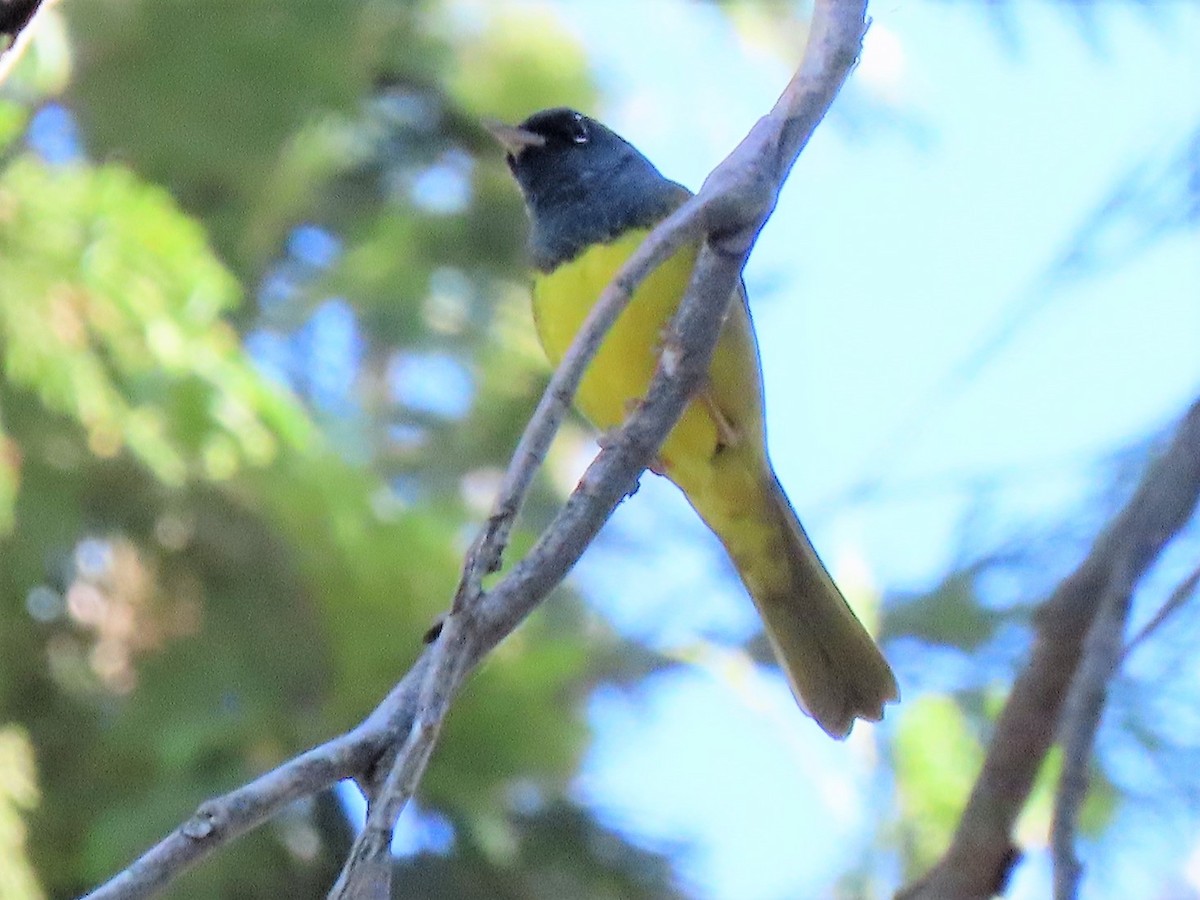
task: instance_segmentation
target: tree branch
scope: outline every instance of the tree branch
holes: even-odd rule
[[[1119,668],[1126,625],[1134,589],[1133,574],[1122,559],[1099,603],[1099,611],[1088,632],[1078,673],[1072,681],[1062,714],[1063,724],[1060,740],[1063,748],[1063,766],[1056,792],[1054,813],[1051,830],[1051,849],[1053,861],[1054,900],[1073,900],[1077,894],[1081,868],[1074,849],[1078,816],[1089,786],[1088,767],[1110,680]]]
[[[376,796],[369,799],[367,821],[330,896],[342,900],[388,896],[391,835],[400,812],[416,789],[455,693],[478,660],[512,630],[563,579],[619,503],[629,493],[705,377],[713,349],[751,247],[774,207],[784,179],[855,64],[865,30],[865,0],[826,0],[815,5],[809,41],[802,64],[773,109],[709,177],[697,195],[654,231],[602,295],[572,344],[525,433],[488,526],[469,557],[453,608],[442,625],[410,735]],[[489,595],[482,594],[481,575],[498,567],[507,533],[588,363],[642,279],[695,234],[701,222],[706,236],[690,285],[672,325],[646,398],[589,467],[572,496],[529,553]]]
[[[1164,624],[1166,620],[1185,604],[1200,587],[1200,566],[1196,567],[1192,572],[1179,583],[1159,610],[1125,646],[1122,656],[1122,661]]]
[[[769,115],[709,177],[700,192],[663,221],[625,263],[593,307],[551,379],[517,447],[485,527],[472,546],[456,595],[456,610],[470,597],[479,595],[482,577],[498,570],[510,531],[573,397],[587,365],[641,282],[671,255],[706,231],[711,235],[734,230],[751,218],[760,217],[758,228],[743,231],[747,251],[773,207],[780,187],[855,63],[865,31],[866,0],[823,0],[814,7],[809,43],[800,66]],[[769,179],[769,184],[757,183],[754,194],[740,183],[751,179]],[[753,202],[765,203],[769,192],[769,206],[753,211]],[[851,42],[846,36],[856,27],[858,36]],[[759,127],[774,133],[757,134]]]
[[[1080,664],[1084,641],[1103,606],[1123,604],[1123,595],[1133,589],[1160,552],[1191,517],[1200,498],[1200,400],[1185,415],[1165,453],[1148,468],[1132,498],[1098,538],[1080,566],[1059,585],[1037,614],[1035,640],[1029,661],[1018,678],[998,720],[982,767],[947,853],[923,878],[900,893],[900,898],[985,898],[1001,892],[1019,852],[1011,843],[1011,828],[1027,799],[1037,773],[1059,726],[1063,703]]]
[[[0,81],[1,83],[20,54],[16,46],[43,5],[46,0],[0,0]]]
[[[416,705],[416,696],[428,664],[428,654],[423,655],[368,718],[350,731],[312,749],[227,794],[202,803],[187,821],[104,885],[87,895],[86,900],[119,900],[152,896],[192,866],[239,836],[269,820],[294,801],[321,792],[342,779],[364,777],[396,737],[409,731]]]
[[[1070,900],[1077,896],[1082,867],[1074,850],[1079,813],[1085,800],[1089,783],[1089,765],[1109,682],[1131,650],[1151,634],[1192,595],[1200,581],[1200,568],[1197,568],[1176,587],[1159,611],[1127,645],[1123,642],[1134,586],[1127,572],[1117,572],[1087,638],[1082,664],[1069,693],[1063,715],[1063,768],[1056,793],[1054,817],[1051,830],[1051,850],[1053,862],[1055,900]]]
[[[468,674],[485,654],[513,630],[566,575],[621,500],[630,492],[701,382],[748,253],[772,209],[790,169],[852,69],[864,36],[866,0],[815,0],[809,41],[800,67],[775,106],[706,181],[698,194],[652,232],[602,295],[555,374],[521,440],[491,515],[468,555],[454,601],[431,646],[379,708],[358,727],[240,789],[202,806],[191,820],[90,897],[144,897],[165,886],[183,870],[298,797],[321,790],[342,777],[356,777],[369,799],[366,823],[330,896],[342,899],[389,896],[391,835],[398,815],[418,785],[450,705]],[[641,281],[680,246],[706,236],[688,290],[673,323],[646,399],[597,456],[558,515],[530,551],[490,592],[482,591],[482,577],[498,568],[510,529],[590,359]]]

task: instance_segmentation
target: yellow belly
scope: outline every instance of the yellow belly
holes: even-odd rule
[[[631,403],[644,396],[656,366],[663,336],[688,284],[697,252],[694,246],[685,248],[663,264],[641,286],[607,336],[582,379],[575,401],[578,409],[600,430],[612,429],[626,418]],[[628,233],[610,244],[597,245],[550,273],[537,276],[534,288],[534,315],[541,343],[552,363],[557,366],[599,295],[648,232],[641,230]],[[666,469],[679,462],[709,460],[719,438],[714,422],[699,404],[691,402],[658,454]]]
[[[771,643],[799,700],[830,734],[840,737],[848,732],[855,717],[880,719],[883,703],[898,697],[894,676],[821,563],[773,473],[766,455],[761,379],[756,342],[744,295],[733,300],[710,364],[708,378],[661,449],[657,468],[674,481],[726,548],[763,617]],[[686,290],[695,261],[696,247],[682,249],[644,282],[611,330],[581,382],[575,404],[599,429],[611,429],[627,417],[629,403],[644,395],[657,364],[662,335]],[[552,362],[557,366],[599,294],[647,233],[643,230],[591,249],[534,282],[534,312],[541,341]]]

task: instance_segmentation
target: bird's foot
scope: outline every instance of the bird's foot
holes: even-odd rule
[[[742,434],[726,416],[720,408],[710,385],[706,384],[697,392],[697,398],[708,414],[717,432],[717,444],[714,452],[719,453],[740,443],[742,439]]]

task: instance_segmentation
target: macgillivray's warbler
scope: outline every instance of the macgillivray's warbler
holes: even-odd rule
[[[879,721],[885,703],[899,697],[893,672],[821,562],[774,473],[766,451],[762,380],[757,344],[743,287],[730,308],[712,358],[707,382],[689,404],[661,448],[652,469],[673,481],[724,545],[762,617],[772,647],[799,702],[830,736],[845,737],[857,717]],[[507,152],[506,161],[520,188],[531,220],[530,249],[534,266],[533,311],[539,338],[551,362],[557,366],[600,293],[653,227],[691,196],[686,188],[664,177],[637,149],[605,126],[571,109],[559,108],[538,112],[517,126],[488,125]],[[678,251],[642,283],[586,370],[575,399],[576,407],[600,430],[616,428],[649,387],[663,336],[686,291],[700,246],[693,244]]]

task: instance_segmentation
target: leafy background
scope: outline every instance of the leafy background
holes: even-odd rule
[[[475,4],[450,0],[213,0],[69,0],[41,16],[36,40],[0,93],[0,898],[74,897],[113,873],[207,798],[356,723],[407,667],[454,585],[463,549],[547,375],[528,318],[520,202],[478,117],[518,118],[547,104],[596,108],[613,86],[600,84],[587,38],[544,3]],[[457,704],[397,854],[397,896],[441,897],[705,897],[713,889],[684,874],[693,849],[605,813],[603,798],[577,788],[582,764],[597,740],[622,740],[595,712],[594,699],[638,695],[666,673],[698,666],[745,688],[741,663],[767,657],[751,633],[741,655],[719,641],[676,653],[566,588],[492,656]],[[1070,518],[1000,535],[988,522],[985,484],[959,549],[931,587],[886,592],[878,633],[899,655],[955,653],[961,675],[907,697],[893,727],[852,742],[874,810],[862,852],[821,889],[868,897],[918,872],[939,855],[966,794],[1047,573],[1060,571],[1126,494],[1152,442],[1148,438],[1088,469],[1089,492]],[[323,897],[349,844],[356,803],[345,789],[298,806],[184,877],[172,897]],[[1062,252],[1055,276],[1070,278],[1196,227],[1194,164],[1195,136],[1157,166],[1139,162]],[[1126,752],[1103,754],[1085,824],[1095,838],[1120,825],[1119,811],[1181,785],[1194,792],[1195,732],[1164,731],[1141,709],[1157,693],[1153,674],[1118,684],[1115,734]],[[677,4],[680,15],[715,16],[738,39],[784,64],[803,36],[804,11],[782,3]],[[861,143],[901,134],[920,143],[923,125],[900,105],[852,85],[829,125]],[[514,542],[518,551],[547,519],[588,445],[581,429],[562,437]],[[1022,4],[988,3],[977,16],[993,41],[1020,53]],[[1116,40],[1090,2],[1060,3],[1062,18],[1084,43]],[[633,554],[636,526],[606,536],[600,563]],[[1044,788],[1023,831],[1036,845],[1050,813]],[[1184,890],[1179,853],[1156,887]],[[1128,775],[1135,763],[1165,776],[1156,781]],[[1113,221],[1126,222],[1121,242],[1104,239]]]

